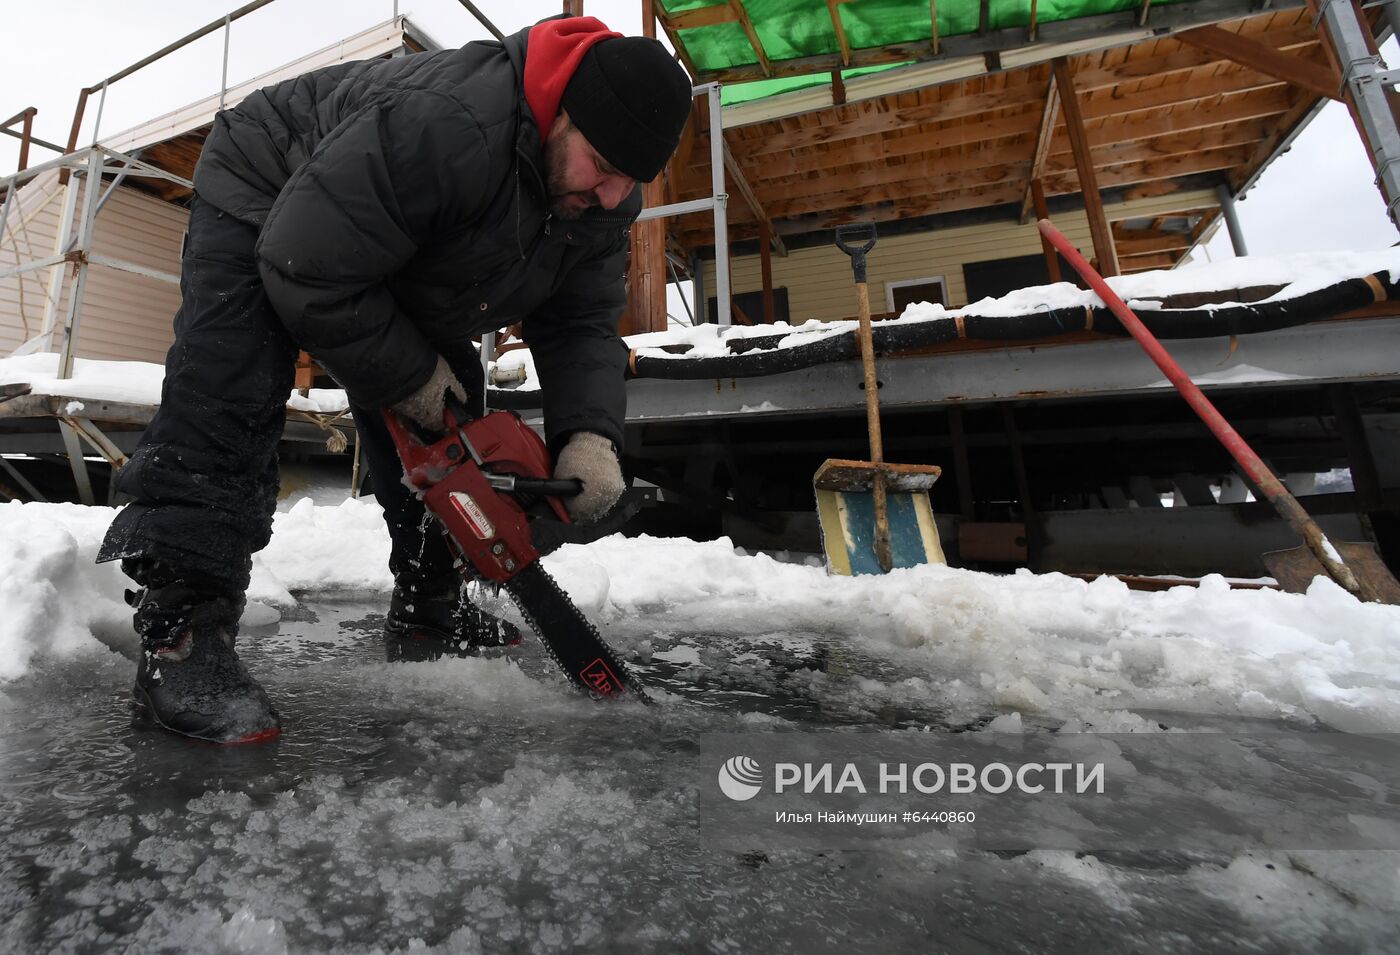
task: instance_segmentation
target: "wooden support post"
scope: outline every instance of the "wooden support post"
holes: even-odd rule
[[[970,467],[965,436],[962,408],[952,407],[948,411],[950,437],[954,459],[954,467],[960,515],[963,521],[974,521],[976,517],[974,501],[971,485]]]
[[[568,16],[575,17],[583,16],[583,0],[563,0],[563,13]]]
[[[1355,394],[1354,385],[1330,385],[1325,388],[1331,400],[1337,430],[1342,437],[1353,481],[1356,512],[1364,517],[1383,557],[1394,568],[1400,561],[1400,514],[1395,509],[1386,507],[1383,485]]]
[[[624,335],[666,330],[667,324],[666,298],[667,294],[666,235],[665,220],[659,218],[634,223],[631,228],[631,253],[629,265],[628,305],[619,334]],[[665,204],[665,188],[662,176],[641,186],[645,209]],[[643,35],[654,38],[656,31],[653,0],[644,0],[642,21]],[[576,0],[581,8],[583,0]]]
[[[1089,141],[1084,126],[1083,119],[1067,60],[1061,57],[1052,60],[1052,67],[1061,106],[1070,140],[1099,272],[1105,276],[1117,276],[1120,270],[1111,231],[1098,188]]]
[[[786,257],[788,253],[784,242],[777,233],[772,221],[750,185],[747,177],[726,139],[722,145],[723,162],[730,181],[766,231],[768,239],[780,256]]]
[[[1058,254],[1053,246],[1045,236],[1041,235],[1042,248],[1046,259],[1047,272],[1050,283],[1058,283],[1062,281]],[[1048,218],[1049,213],[1041,181],[1038,177],[1031,180],[1031,191],[1034,209],[1037,220]]]
[[[294,375],[294,388],[304,393],[313,387],[317,366],[315,362],[305,350],[298,352]]]
[[[1026,191],[1023,198],[1020,222],[1024,224],[1033,204],[1030,184],[1041,177],[1048,159],[1053,141],[1055,127],[1059,117],[1059,91],[1053,71],[1047,81],[1047,90],[1027,181]]]
[[[1041,548],[1038,520],[1032,499],[1021,438],[1015,420],[1013,408],[1010,404],[1002,404],[1001,408],[1017,489],[1025,531],[1027,555],[1027,566],[1034,570],[1038,564]]]
[[[759,233],[762,292],[763,322],[771,325],[775,320],[775,314],[771,254],[771,243],[768,224],[766,220],[761,220]]]

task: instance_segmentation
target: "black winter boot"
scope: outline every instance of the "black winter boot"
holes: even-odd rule
[[[264,742],[280,734],[280,721],[267,696],[240,661],[233,647],[243,600],[192,586],[185,580],[158,574],[147,575],[147,587],[127,596],[136,608],[135,626],[142,639],[142,651],[133,693],[137,714],[167,731],[192,738],[225,745]]]
[[[517,627],[478,608],[468,599],[461,579],[454,573],[450,578],[423,580],[401,576],[397,578],[385,624],[387,658],[391,661],[420,661],[437,659],[445,655],[474,656],[479,648],[516,645],[523,639]]]

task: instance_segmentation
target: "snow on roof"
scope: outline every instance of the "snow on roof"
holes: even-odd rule
[[[38,353],[24,356],[0,358],[0,384],[29,383],[32,394],[66,397],[79,402],[85,400],[121,402],[140,405],[159,405],[164,372],[164,365],[135,361],[106,361],[75,358],[71,379],[58,378],[60,356],[56,353]],[[294,391],[289,395],[288,409],[318,413],[338,413],[348,407],[344,391],[331,389],[311,389],[308,397]]]

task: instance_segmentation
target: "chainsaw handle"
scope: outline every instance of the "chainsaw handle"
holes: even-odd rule
[[[454,393],[449,390],[445,395],[444,408],[444,432],[450,434],[455,433],[458,429],[473,420],[473,416],[464,401],[458,399]]]
[[[581,493],[583,488],[582,481],[575,479],[556,479],[516,478],[514,482],[514,489],[521,493],[551,497],[574,497]]]
[[[876,224],[872,221],[839,226],[835,231],[835,243],[840,250],[851,257],[854,276],[857,283],[867,282],[865,256],[875,246],[877,239]],[[858,241],[865,237],[863,244],[855,245],[851,241]]]

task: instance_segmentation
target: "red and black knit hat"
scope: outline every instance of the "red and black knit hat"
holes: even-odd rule
[[[693,102],[689,76],[659,41],[650,38],[621,36],[604,39],[588,47],[564,90],[561,103],[574,125],[600,155],[620,171],[637,180],[650,181],[660,173],[677,146]]]

